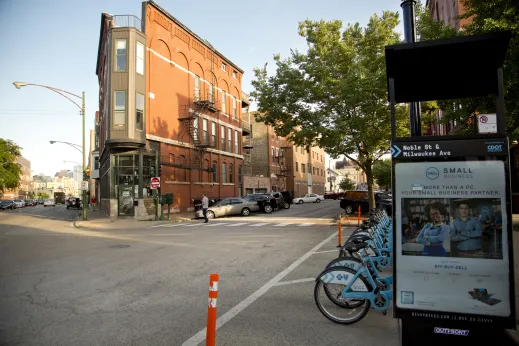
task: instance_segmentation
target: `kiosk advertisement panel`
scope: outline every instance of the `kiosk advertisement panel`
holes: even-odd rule
[[[507,186],[504,160],[468,161],[397,162],[394,167],[395,229],[396,283],[395,302],[398,310],[403,309],[412,310],[412,316],[443,320],[490,323],[495,323],[493,317],[509,317],[511,313],[510,270],[508,244]]]

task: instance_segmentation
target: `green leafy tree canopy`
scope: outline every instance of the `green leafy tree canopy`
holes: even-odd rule
[[[352,180],[347,177],[345,177],[339,184],[339,188],[344,191],[353,190],[354,190],[355,186],[355,184]]]
[[[275,76],[268,76],[266,67],[254,69],[255,79],[251,82],[255,89],[251,95],[256,98],[261,115],[257,119],[274,127],[276,134],[287,137],[295,145],[309,147],[317,144],[334,158],[344,155],[355,163],[366,173],[371,206],[374,206],[372,164],[389,151],[390,137],[390,112],[387,95],[384,46],[399,43],[399,33],[395,30],[399,22],[398,13],[386,11],[380,16],[374,14],[365,28],[361,28],[359,24],[349,25],[343,30],[342,22],[338,20],[328,21],[314,21],[306,20],[299,23],[299,34],[306,39],[308,47],[307,53],[292,50],[289,58],[283,59],[278,55],[274,56],[276,71]],[[405,108],[399,107],[397,113],[399,134],[404,135],[407,130]]]
[[[21,148],[10,140],[0,138],[0,191],[4,191],[6,189],[10,189],[17,188],[19,185],[22,172],[20,165],[16,161],[19,156],[21,156]]]
[[[378,161],[373,165],[373,171],[374,177],[377,183],[380,187],[391,188],[392,184],[392,173],[391,160],[387,158],[386,160]]]

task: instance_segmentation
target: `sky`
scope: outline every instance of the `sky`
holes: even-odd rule
[[[95,72],[101,17],[102,11],[115,15],[134,15],[141,18],[142,1],[132,0],[0,0],[0,39],[3,45],[0,56],[0,138],[12,140],[22,147],[22,155],[30,161],[33,175],[41,173],[52,176],[61,169],[73,169],[74,162],[81,163],[81,152],[65,144],[49,144],[51,140],[82,144],[81,129],[81,118],[78,107],[59,95],[43,88],[27,86],[18,90],[12,85],[14,81],[48,85],[80,95],[83,90],[86,96],[86,146],[89,151],[89,132],[94,126],[95,113],[98,109],[98,84]],[[364,26],[371,15],[385,10],[398,11],[401,16],[400,0],[326,0],[322,1],[306,0],[218,0],[179,1],[169,0],[155,0],[157,4],[174,16],[244,70],[242,89],[246,92],[252,92],[251,82],[253,68],[263,66],[267,61],[272,65],[273,54],[280,53],[282,57],[288,56],[290,49],[304,50],[307,44],[297,33],[298,22],[306,19],[317,20],[341,19],[344,24],[357,22]],[[80,105],[82,100],[74,98]]]

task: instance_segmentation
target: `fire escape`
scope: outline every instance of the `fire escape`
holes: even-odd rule
[[[278,185],[282,191],[287,189],[286,179],[289,175],[291,164],[289,155],[288,155],[291,151],[292,147],[287,145],[284,143],[282,147],[279,148],[278,154],[276,158],[276,162],[278,163],[277,172],[275,173],[278,180]]]
[[[203,167],[203,159],[209,148],[215,148],[216,145],[208,134],[208,128],[204,127],[204,123],[203,119],[209,117],[213,118],[220,109],[219,105],[215,102],[214,89],[204,93],[196,92],[193,100],[187,104],[179,106],[179,121],[181,125],[178,135],[179,141],[184,142],[192,142],[194,149],[192,152],[190,168],[197,170],[212,171],[211,167]],[[206,125],[211,123],[207,120]],[[185,139],[187,135],[188,140]]]

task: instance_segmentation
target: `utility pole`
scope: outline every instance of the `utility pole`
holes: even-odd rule
[[[86,179],[86,158],[85,135],[85,93],[83,90],[82,95],[82,105],[81,109],[82,117],[82,150],[83,156],[82,160],[83,180],[84,182]],[[87,207],[86,194],[86,190],[84,190],[82,185],[82,201],[83,199],[82,212],[83,220],[87,220]]]

